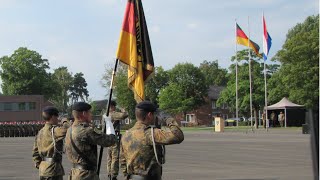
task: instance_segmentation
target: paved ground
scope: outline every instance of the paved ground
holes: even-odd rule
[[[182,144],[169,146],[167,148],[167,161],[164,167],[164,180],[191,180],[195,179],[200,180],[295,180],[313,180],[312,163],[310,145],[310,136],[301,133],[301,130],[271,130],[268,132],[263,131],[251,132],[236,132],[214,133],[209,131],[185,132],[185,140]],[[0,180],[22,179],[27,180],[31,180],[38,179],[37,174],[37,170],[33,168],[31,156],[31,151],[34,137],[26,137],[24,138],[0,138]],[[101,172],[101,179],[107,179],[104,160],[103,166]],[[70,166],[66,157],[63,162],[67,173],[70,168]]]

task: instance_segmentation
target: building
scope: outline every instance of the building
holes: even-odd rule
[[[185,121],[182,121],[182,124],[185,123],[189,125],[204,125],[209,126],[213,125],[214,116],[215,117],[221,117],[224,119],[231,118],[229,117],[234,117],[234,113],[230,112],[229,108],[227,104],[224,104],[220,107],[217,106],[217,101],[219,97],[221,92],[225,87],[219,86],[210,86],[208,92],[208,97],[205,98],[205,104],[193,111],[187,112],[185,117]]]
[[[25,121],[23,122],[30,121],[41,121],[42,119],[42,108],[46,106],[52,105],[52,103],[48,101],[45,100],[43,95],[16,95],[10,96],[0,95],[0,122],[18,122]]]

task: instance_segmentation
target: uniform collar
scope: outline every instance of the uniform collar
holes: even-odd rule
[[[134,126],[134,127],[139,128],[145,128],[149,126],[145,124],[141,121],[137,121],[135,125]]]

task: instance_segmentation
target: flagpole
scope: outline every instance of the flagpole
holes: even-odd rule
[[[250,35],[249,20],[249,15],[248,18],[248,33],[249,31],[248,36],[248,46],[249,62],[248,60],[249,64],[249,74],[250,90],[250,111],[251,125],[251,129],[253,132],[253,126],[252,111],[252,86],[251,71],[251,60],[250,45]]]
[[[235,56],[236,64],[235,62],[236,67],[235,71],[236,69],[236,117],[237,127],[239,126],[238,111],[238,67],[237,52],[237,27],[236,18],[235,21]]]
[[[267,82],[266,73],[267,75],[266,70],[267,72],[266,66],[267,54],[266,56],[265,54],[266,58],[265,60],[263,56],[264,62],[264,75],[265,91],[265,119],[266,127],[266,131],[268,131],[269,125],[268,115],[267,102]],[[266,45],[264,42],[264,13],[262,13],[262,23],[263,29],[262,27],[263,35],[262,37],[263,41],[263,46],[267,46]],[[264,47],[262,48],[266,48],[268,47]]]
[[[113,90],[113,85],[115,77],[119,59],[116,59],[116,60],[113,72],[112,71],[112,76],[110,85],[110,89],[108,101],[106,116],[109,116],[110,104],[112,96]],[[97,169],[97,175],[99,176],[101,165],[102,158],[103,154],[103,149],[104,149],[101,145],[100,150],[98,162]],[[106,133],[106,129],[105,124],[103,128],[103,133]]]

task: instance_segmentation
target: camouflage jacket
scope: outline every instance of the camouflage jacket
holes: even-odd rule
[[[35,163],[36,168],[39,168],[39,176],[51,176],[64,175],[64,170],[62,164],[61,165],[62,160],[63,144],[63,140],[65,137],[67,130],[68,127],[62,126],[61,127],[54,125],[49,124],[45,124],[45,125],[39,132],[35,139],[34,145],[33,148],[33,160]],[[43,161],[44,158],[53,158],[54,160],[53,162]]]
[[[106,147],[113,145],[116,141],[116,137],[113,135],[107,135],[102,133],[98,131],[92,127],[87,123],[82,123],[75,121],[72,126],[68,130],[65,142],[66,149],[66,153],[69,160],[74,164],[79,164],[84,166],[88,166],[93,169],[96,169],[97,161],[97,145],[101,146]],[[72,169],[71,172],[72,178],[91,179],[97,179],[95,171],[89,171],[76,169]],[[70,136],[72,132],[72,141]],[[82,155],[78,154],[79,151]],[[77,148],[77,150],[74,149]],[[85,155],[85,157],[82,156]]]
[[[133,174],[146,176],[150,172],[157,164],[154,153],[150,126],[145,125],[141,121],[137,121],[135,125],[122,136],[121,143],[120,164],[122,172],[125,176]],[[183,133],[179,127],[171,123],[169,126],[170,131],[166,131],[161,129],[154,128],[154,134],[155,144],[159,145],[163,145],[176,144],[181,143],[184,139]]]
[[[123,120],[128,117],[128,113],[126,112],[120,112],[112,111],[114,112],[110,112],[111,120],[114,126],[114,128],[116,131],[120,131],[120,121]]]

